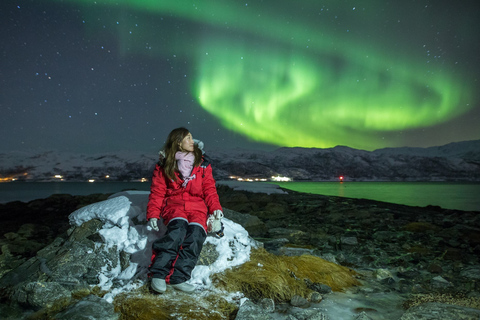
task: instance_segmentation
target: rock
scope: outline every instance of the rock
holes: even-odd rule
[[[106,320],[116,320],[120,319],[120,314],[116,313],[113,305],[98,297],[93,295],[89,295],[80,301],[72,305],[65,310],[59,313],[55,317],[55,319],[83,320],[99,319]]]
[[[460,276],[473,280],[477,280],[476,281],[480,280],[480,266],[476,265],[478,266],[473,266],[465,268],[460,271]]]
[[[432,278],[430,283],[432,288],[440,291],[451,287],[453,286],[452,283],[451,283],[442,277],[441,276],[437,276],[433,278]]]
[[[367,315],[365,311],[363,311],[355,317],[354,320],[372,320],[372,318]]]
[[[329,320],[329,317],[326,316],[321,309],[316,308],[302,309],[298,308],[294,308],[290,311],[290,315],[293,316],[293,319],[302,320]]]
[[[275,301],[274,303],[273,299],[267,298],[263,298],[265,299],[261,299],[258,304],[265,312],[274,312],[275,310]]]
[[[313,292],[310,297],[310,301],[313,303],[320,303],[323,299],[322,295],[318,292]]]
[[[13,320],[24,319],[25,317],[24,312],[20,308],[11,306],[6,304],[1,304],[0,302],[0,315],[2,316],[2,320]]]
[[[443,270],[441,264],[438,262],[433,261],[428,267],[427,270],[431,273],[436,273],[438,274],[443,272]]]
[[[399,320],[416,320],[420,319],[427,320],[449,319],[462,320],[476,320],[480,319],[480,310],[476,309],[453,305],[434,302],[430,302],[415,306],[407,310],[402,316]]]
[[[290,246],[284,246],[280,248],[279,247],[278,252],[279,254],[289,256],[300,256],[306,254],[313,255],[315,249],[313,248],[306,248]]]
[[[341,237],[340,242],[342,245],[343,246],[354,246],[358,245],[358,241],[357,237]]]
[[[273,228],[268,231],[269,234],[271,238],[284,238],[288,239],[290,243],[302,245],[303,244],[307,244],[309,239],[310,239],[310,235],[307,233],[303,231],[297,229],[277,228]]]
[[[81,289],[89,285],[101,285],[105,283],[105,279],[98,275],[107,274],[116,268],[121,269],[120,253],[115,247],[107,248],[103,245],[97,245],[87,238],[98,231],[98,221],[90,220],[78,228],[74,228],[67,242],[60,238],[38,252],[37,256],[31,259],[5,275],[0,280],[0,287],[14,287],[10,295],[12,300],[28,304],[35,308],[43,307],[47,303],[53,302],[55,297],[62,298],[70,295],[69,290]],[[42,296],[48,297],[49,301],[43,301]]]
[[[397,232],[389,231],[376,231],[372,236],[373,239],[379,241],[388,241],[397,237],[398,233]]]
[[[17,297],[17,301],[21,303],[26,304],[38,309],[47,307],[51,307],[55,301],[62,299],[69,301],[71,297],[70,291],[66,289],[58,283],[54,282],[42,282],[38,281],[36,282],[31,282],[22,284],[14,293]]]
[[[21,258],[19,258],[11,253],[9,249],[9,246],[5,244],[1,246],[0,263],[0,279],[5,274],[25,262],[25,259]]]
[[[305,280],[306,283],[308,288],[313,291],[317,292],[321,294],[327,294],[332,292],[332,288],[327,285],[320,283],[313,283],[309,279]]]
[[[276,239],[273,239],[265,241],[264,239],[264,247],[267,251],[274,252],[276,253],[281,247],[290,242],[289,241],[289,240],[285,238],[280,238]]]
[[[389,278],[393,278],[393,276],[389,270],[385,269],[378,269],[374,272],[376,279],[380,280],[384,280]]]
[[[271,320],[275,319],[271,313],[264,310],[261,306],[257,305],[250,300],[246,300],[240,307],[236,317],[235,320]]]
[[[257,217],[253,215],[247,214],[242,214],[238,212],[225,208],[223,210],[225,217],[243,226],[248,232],[250,236],[255,237],[262,237],[267,234],[267,229],[264,222],[263,222]]]
[[[310,303],[304,298],[300,296],[296,295],[294,295],[291,300],[290,303],[291,305],[295,307],[306,308],[310,306]]]

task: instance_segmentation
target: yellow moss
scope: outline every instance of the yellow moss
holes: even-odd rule
[[[338,291],[360,283],[354,277],[356,273],[352,270],[335,264],[314,256],[306,255],[293,257],[283,256],[275,256],[262,249],[252,250],[251,260],[240,266],[212,276],[212,280],[219,286],[230,292],[242,291],[247,297],[254,299],[265,298],[271,298],[277,301],[288,301],[295,295],[299,295],[303,297],[308,298],[312,291],[307,286],[306,281],[325,284],[329,286],[335,291]]]
[[[332,288],[333,291],[340,291],[344,289],[355,285],[359,285],[359,282],[355,279],[356,272],[350,269],[325,260],[315,256],[306,255],[295,257],[282,257],[287,261],[290,268],[295,274],[297,278],[308,279],[315,283],[320,283],[325,284]]]
[[[476,297],[467,297],[462,294],[418,294],[414,295],[406,301],[404,302],[403,307],[406,309],[425,303],[430,302],[437,302],[454,305],[478,309],[480,309],[480,298]]]

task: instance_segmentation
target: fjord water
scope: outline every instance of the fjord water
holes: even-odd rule
[[[454,209],[468,211],[480,211],[480,183],[438,182],[274,182],[283,188],[301,192],[333,196],[352,198],[360,198],[413,206],[418,206],[422,207],[430,205],[439,206],[446,209]]]
[[[435,205],[443,208],[470,211],[480,211],[480,183],[421,182],[297,182],[274,182],[283,188],[301,192],[334,196],[369,199],[374,200],[414,206],[420,206]],[[100,182],[96,183],[78,182],[14,182],[0,184],[0,204],[12,201],[28,201],[45,198],[53,194],[86,195],[96,193],[115,193],[124,190],[133,190],[150,191],[150,182]],[[246,188],[255,190],[257,184],[262,182],[244,182],[250,187]]]
[[[150,191],[150,182],[98,182],[94,183],[84,182],[10,182],[8,183],[0,183],[0,203],[4,203],[14,201],[18,201],[27,202],[33,200],[46,198],[54,194],[86,195],[98,193],[116,193],[125,190],[131,190]]]

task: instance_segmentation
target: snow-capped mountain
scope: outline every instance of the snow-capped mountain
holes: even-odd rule
[[[215,165],[216,172],[220,171],[223,176],[230,175],[242,177],[269,177],[279,175],[289,177],[295,180],[311,180],[315,181],[336,180],[341,176],[348,180],[365,181],[385,180],[390,181],[457,181],[480,181],[480,140],[447,144],[445,146],[425,148],[393,148],[379,149],[371,152],[342,146],[327,149],[305,148],[282,148],[269,152],[257,151],[217,152],[212,155]]]
[[[238,149],[207,152],[214,165],[214,175],[217,180],[223,180],[233,176],[240,178],[269,178],[273,176],[284,176],[296,180],[310,180],[315,181],[336,180],[342,175],[346,180],[369,181],[383,180],[396,181],[480,181],[480,140],[447,144],[443,146],[426,148],[388,148],[371,151],[358,150],[342,146],[327,149],[307,148],[281,148],[271,151],[238,150]],[[96,180],[133,181],[150,178],[158,156],[154,154],[149,155],[129,153],[110,153],[95,155],[71,154],[50,152],[40,153],[27,153],[13,152],[0,154],[0,178],[7,181],[14,179],[34,181],[44,180],[86,181],[92,179]]]

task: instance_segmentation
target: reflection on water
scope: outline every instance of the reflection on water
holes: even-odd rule
[[[424,206],[433,205],[448,209],[453,209],[469,211],[480,211],[480,183],[474,183],[425,182],[288,182],[284,183],[280,182],[274,182],[284,188],[300,192],[352,198],[361,198],[407,205],[414,206]]]

